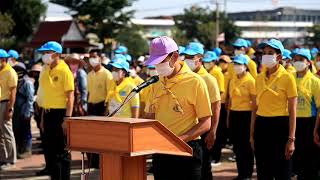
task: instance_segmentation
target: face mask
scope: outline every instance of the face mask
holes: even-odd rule
[[[112,74],[113,78],[115,81],[119,81],[120,79],[120,71],[116,72],[117,71],[112,71]]]
[[[150,70],[149,69],[148,74],[150,77],[155,76],[159,75],[158,74],[156,70]]]
[[[235,63],[234,68],[234,70],[236,74],[240,74],[243,73],[246,69],[247,68],[243,65],[236,65]]]
[[[53,62],[52,55],[53,54],[44,54],[42,57],[42,59],[43,63],[49,65]]]
[[[235,50],[234,53],[235,56],[242,54],[245,54],[244,51],[240,50]]]
[[[320,61],[316,62],[316,65],[317,69],[320,69]]]
[[[169,63],[170,63],[171,59],[170,60],[170,61],[163,63],[162,63],[155,65],[155,67],[159,75],[160,76],[165,77],[171,75],[174,69],[174,67],[171,67]]]
[[[262,65],[264,65],[268,68],[272,68],[279,63],[277,61],[276,59],[278,57],[275,55],[263,55],[262,58]]]
[[[100,65],[100,63],[99,59],[95,58],[91,58],[90,57],[89,62],[92,67],[96,67],[96,66]]]
[[[12,67],[15,65],[10,57],[8,60],[8,64]]]
[[[303,71],[307,68],[307,64],[305,62],[301,61],[297,61],[293,63],[293,65],[297,72],[299,72]]]
[[[213,67],[212,63],[204,63],[204,66],[207,71],[208,71]]]
[[[129,72],[131,77],[136,77],[137,75],[137,73],[135,69],[130,69]]]
[[[196,63],[194,60],[190,59],[185,59],[186,64],[187,64],[192,71],[193,71],[197,68]]]

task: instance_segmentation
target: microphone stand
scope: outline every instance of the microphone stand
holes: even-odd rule
[[[107,116],[108,117],[113,117],[116,113],[120,111],[122,107],[130,101],[137,93],[136,89],[133,89],[127,96],[124,101],[120,106]]]

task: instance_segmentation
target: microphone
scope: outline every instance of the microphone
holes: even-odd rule
[[[148,86],[159,81],[159,76],[152,76],[151,78],[142,83],[132,90],[132,92],[134,92],[138,93],[143,89]]]

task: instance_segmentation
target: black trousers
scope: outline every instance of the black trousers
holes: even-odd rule
[[[103,102],[92,104],[94,103],[89,103],[88,106],[88,115],[103,116],[104,116],[105,110],[104,100]],[[90,163],[90,167],[93,168],[99,169],[99,154],[93,153],[87,153],[88,160]]]
[[[250,178],[252,177],[254,162],[254,155],[251,147],[250,140],[250,133],[251,115],[251,111],[230,111],[230,117],[229,115],[230,121],[231,137],[233,144],[233,150],[236,156],[236,161],[238,173],[238,178],[242,179],[246,178]]]
[[[157,180],[200,180],[201,176],[202,156],[203,156],[202,149],[202,144],[200,140],[196,140],[188,142],[188,145],[192,147],[193,151],[193,157],[176,156],[170,155],[154,155],[153,157],[153,161],[154,179]]]
[[[221,158],[222,149],[226,143],[227,141],[228,130],[227,127],[226,123],[227,115],[227,109],[226,109],[224,104],[221,104],[220,116],[216,134],[216,140],[213,147],[211,151],[212,158],[215,162],[219,162]]]
[[[203,154],[202,167],[201,180],[212,180],[213,178],[211,168],[211,160],[212,162],[211,152],[207,147],[205,140],[207,133],[206,133],[201,136],[201,141],[203,150]]]
[[[70,180],[70,175],[71,155],[66,149],[67,142],[67,138],[63,131],[62,126],[64,120],[66,109],[51,109],[44,111],[44,123],[43,142],[45,147],[43,151],[46,151],[47,157],[47,166],[50,170],[50,175],[52,180]]]
[[[289,117],[267,117],[257,116],[255,126],[254,139],[255,143],[254,144],[255,150],[256,164],[258,180],[291,180],[292,166],[291,160],[286,160],[285,155],[285,148],[288,140],[289,130]]]
[[[316,166],[316,156],[320,156],[320,154],[316,154],[317,147],[313,141],[313,132],[316,119],[316,118],[311,117],[309,118],[297,118],[296,133],[295,151],[293,157],[293,169],[295,174],[298,175],[298,180],[315,180],[316,178],[317,173]]]

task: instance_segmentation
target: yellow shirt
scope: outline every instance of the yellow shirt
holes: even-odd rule
[[[247,73],[240,79],[236,76],[236,77],[231,79],[230,83],[229,94],[231,102],[231,106],[230,109],[234,111],[251,111],[252,109],[252,105],[251,96],[256,94],[255,87],[255,80],[249,72],[245,72]]]
[[[221,95],[221,102],[222,104],[225,103],[228,98],[228,93],[229,85],[231,78],[228,71],[224,73],[224,81],[225,93],[224,91]],[[229,66],[231,65],[230,63]]]
[[[114,82],[113,79],[111,72],[101,66],[101,69],[97,72],[96,72],[93,70],[88,74],[87,79],[89,97],[88,100],[89,103],[99,103],[105,101],[106,97],[107,97],[109,88],[113,85]]]
[[[189,130],[197,124],[198,124],[198,118],[212,116],[211,107],[207,87],[203,79],[197,74],[191,71],[188,66],[181,62],[182,67],[178,74],[173,77],[169,79],[165,77],[164,78],[160,78],[160,82],[153,84],[150,95],[150,101],[147,101],[145,112],[150,113],[155,113],[155,118],[159,121],[176,135],[178,136],[183,134]]]
[[[218,83],[219,89],[222,94],[225,90],[224,83],[224,76],[220,67],[216,66],[215,66],[208,72],[214,77],[215,77]]]
[[[18,78],[17,74],[13,68],[8,64],[0,71],[0,100],[9,100],[10,94],[10,89],[16,87],[17,87]]]
[[[150,95],[152,84],[148,86],[140,91],[139,95],[140,97],[140,102],[146,102],[148,99]]]
[[[283,116],[289,116],[288,107],[288,98],[297,97],[297,92],[296,83],[294,77],[286,71],[284,67],[280,65],[277,71],[271,74],[269,78],[266,77],[266,71],[259,74],[256,81],[257,101],[258,108],[257,115],[268,117]]]
[[[132,81],[135,85],[136,86],[137,86],[144,82],[144,80],[137,75],[136,77],[128,77],[133,80]]]
[[[291,65],[289,65],[286,69],[289,73],[293,74],[296,73],[296,69]]]
[[[73,91],[74,89],[74,79],[73,75],[68,66],[64,61],[60,60],[58,64],[52,69],[48,65],[44,66],[44,67],[40,75],[39,82],[39,87],[41,88],[43,101],[41,103],[42,107],[48,109],[52,108],[55,109],[65,109],[66,107],[67,99],[66,92],[69,91]]]
[[[320,80],[316,77],[309,71],[308,71],[306,75],[302,78],[298,78],[295,74],[296,84],[297,82],[298,96],[297,113],[297,117],[313,117],[317,116],[317,110],[320,106],[320,92],[319,94],[320,86]]]
[[[255,62],[256,61],[253,61],[247,54],[246,56],[249,61],[247,66],[250,73],[255,80],[257,77],[257,66]]]
[[[126,78],[118,85],[114,82],[112,87],[111,87],[107,97],[106,98],[106,102],[108,103],[108,107],[109,113],[111,113],[119,107],[124,101],[127,96],[131,91],[133,89],[136,87],[128,78]],[[114,117],[128,118],[132,118],[132,113],[131,108],[139,108],[140,104],[139,97],[139,95],[137,94],[126,104],[121,108],[119,112],[114,115]]]
[[[211,103],[217,102],[217,101],[221,100],[220,93],[217,81],[213,76],[209,74],[203,66],[201,66],[200,70],[196,73],[198,74],[203,78],[207,86],[210,100]]]

